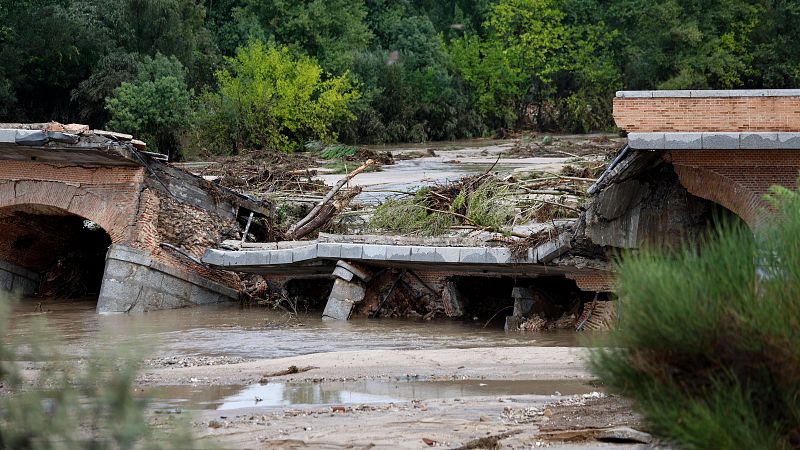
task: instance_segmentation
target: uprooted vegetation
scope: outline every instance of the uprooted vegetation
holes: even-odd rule
[[[533,222],[547,223],[557,219],[577,218],[589,183],[593,182],[595,173],[588,168],[579,169],[574,166],[565,166],[560,174],[538,173],[518,178],[512,175],[502,177],[490,173],[462,178],[452,183],[423,188],[407,196],[388,200],[376,209],[370,224],[373,229],[381,231],[432,236],[444,234],[456,230],[476,230],[508,233],[524,238],[531,236],[512,232],[513,227]]]

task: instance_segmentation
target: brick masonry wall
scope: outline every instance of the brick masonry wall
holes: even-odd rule
[[[168,265],[179,272],[194,273],[233,288],[239,288],[239,278],[231,272],[208,269],[193,263],[172,251],[161,248],[160,243],[165,242],[184,248],[199,259],[205,248],[233,235],[239,227],[231,217],[223,218],[201,208],[176,201],[165,194],[146,187],[145,169],[140,167],[98,167],[60,166],[29,161],[3,161],[0,177],[0,247],[0,259],[40,271],[52,255],[61,251],[65,237],[44,226],[31,226],[14,219],[14,214],[20,212],[56,216],[73,214],[98,223],[109,235],[113,243],[126,245],[146,251],[157,261]],[[27,234],[36,235],[39,243],[37,250],[22,254],[13,245],[15,238]]]
[[[613,274],[593,273],[595,274],[570,273],[566,277],[574,280],[577,286],[581,291],[592,292],[614,292],[614,279]]]
[[[692,132],[715,131],[719,132],[756,131],[800,131],[800,97],[737,97],[715,98],[615,98],[613,110],[614,119],[618,127],[629,132]]]
[[[193,273],[234,289],[239,289],[241,285],[239,277],[231,272],[209,268],[196,264],[173,250],[162,248],[160,243],[167,243],[183,249],[199,260],[206,249],[223,240],[234,236],[238,229],[237,223],[232,218],[224,218],[206,210],[174,200],[164,193],[145,188],[141,191],[139,212],[136,218],[136,230],[135,239],[128,244],[133,247],[149,252],[153,259],[186,274]]]
[[[797,182],[800,165],[800,152],[788,150],[675,150],[664,153],[664,159],[673,165],[682,185],[692,194],[712,201],[725,207],[735,213],[752,227],[756,227],[766,216],[768,209],[763,197],[772,185],[779,185],[794,189]]]
[[[63,167],[32,162],[12,161],[4,161],[0,173],[0,208],[23,204],[38,205],[55,208],[77,215],[95,222],[108,232],[113,242],[131,241],[135,237],[134,224],[139,198],[140,187],[144,176],[144,169],[133,167]]]

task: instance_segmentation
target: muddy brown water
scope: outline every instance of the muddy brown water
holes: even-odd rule
[[[134,347],[153,360],[175,360],[201,358],[269,359],[324,352],[387,349],[429,349],[513,346],[578,346],[587,341],[580,334],[568,331],[527,334],[507,334],[500,328],[483,328],[482,323],[449,321],[419,322],[380,319],[339,322],[321,321],[319,312],[305,314],[292,321],[283,312],[260,308],[245,309],[234,303],[174,310],[156,311],[138,315],[102,315],[95,313],[95,301],[43,301],[40,313],[37,300],[22,300],[13,310],[10,337],[24,343],[32,338],[31,322],[46,319],[45,333],[35,337],[52,344],[64,357],[81,359],[98,350],[102,353],[113,354],[121,348]],[[402,402],[417,399],[451,398],[494,395],[566,395],[592,392],[597,389],[583,382],[574,380],[546,381],[451,380],[445,381],[413,377],[404,379],[309,383],[272,382],[263,385],[167,386],[146,389],[144,395],[151,398],[155,409],[228,409],[248,407],[283,407],[293,405],[313,405]]]
[[[515,346],[579,346],[585,341],[580,334],[569,331],[558,331],[528,334],[507,334],[500,328],[484,328],[481,321],[468,322],[450,321],[418,322],[381,319],[366,319],[343,322],[322,321],[318,312],[301,315],[297,320],[288,320],[286,313],[262,308],[243,309],[235,303],[150,312],[139,315],[99,315],[94,311],[95,303],[91,301],[48,301],[41,303],[45,313],[35,312],[38,301],[24,300],[13,310],[11,335],[25,341],[31,331],[27,326],[18,326],[32,319],[46,319],[47,330],[53,334],[48,337],[67,356],[85,356],[93,349],[114,351],[121,345],[137,345],[149,351],[148,357],[236,357],[248,359],[269,359],[324,352],[386,349],[428,349]]]
[[[152,401],[155,408],[169,408],[223,410],[258,407],[262,408],[307,405],[341,405],[375,403],[395,403],[416,400],[446,399],[493,396],[530,395],[556,396],[594,393],[598,388],[579,380],[532,380],[512,381],[504,380],[396,381],[370,380],[368,381],[312,383],[295,383],[273,382],[265,384],[242,385],[202,386],[185,385],[163,386],[148,390],[146,394]]]

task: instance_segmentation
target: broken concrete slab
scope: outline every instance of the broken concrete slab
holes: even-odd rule
[[[362,251],[362,259],[369,260],[384,260],[386,256],[386,245],[379,245],[363,244]]]
[[[538,246],[535,250],[537,260],[542,263],[546,264],[567,252],[571,247],[571,235],[567,234],[562,234],[554,241],[550,241]]]
[[[337,277],[328,299],[323,315],[323,319],[341,320],[342,321],[348,320],[356,303],[363,301],[366,291],[363,285],[359,282],[351,282]]]
[[[291,249],[293,262],[300,262],[315,259],[318,255],[317,244],[310,245],[296,247]]]
[[[336,263],[337,268],[341,268],[346,270],[357,277],[364,282],[369,282],[372,278],[372,274],[366,268],[354,263],[342,260],[341,260]]]
[[[318,257],[323,258],[337,258],[337,259],[341,257],[341,244],[333,243],[318,243],[317,246],[317,251]]]
[[[457,247],[436,247],[434,248],[436,255],[436,260],[440,262],[451,263],[456,263],[460,262],[460,249]]]
[[[341,243],[340,258],[351,259],[361,259],[363,251],[363,246],[356,244],[351,244]]]
[[[460,248],[459,253],[459,262],[468,264],[470,263],[481,264],[485,264],[487,261],[487,248]]]
[[[412,246],[386,246],[386,261],[411,261],[411,254]]]
[[[353,280],[355,276],[353,273],[345,268],[336,266],[332,275],[335,277],[349,282]]]

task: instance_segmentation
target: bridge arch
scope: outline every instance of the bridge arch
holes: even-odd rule
[[[766,219],[767,204],[762,198],[762,194],[747,188],[733,179],[706,168],[675,164],[674,169],[682,185],[693,195],[713,202],[728,209],[744,221],[751,229],[755,229]]]
[[[23,205],[36,205],[32,208],[53,208],[79,216],[96,223],[108,233],[114,243],[132,239],[134,221],[132,211],[137,211],[138,199],[138,192],[134,192],[130,189],[121,189],[119,185],[87,185],[66,181],[34,180],[9,180],[0,183],[0,209],[11,207],[23,207]]]
[[[102,226],[92,220],[62,208],[45,204],[19,203],[0,207],[0,288],[23,295],[31,295],[35,293],[48,297],[75,298],[99,294],[105,266],[106,253],[112,242],[112,237]]]

